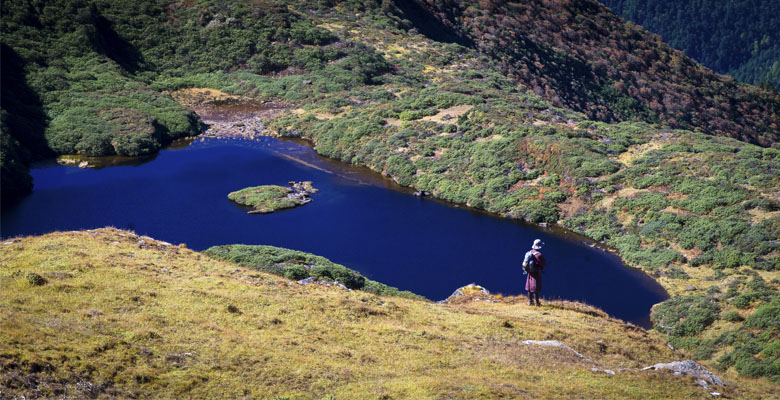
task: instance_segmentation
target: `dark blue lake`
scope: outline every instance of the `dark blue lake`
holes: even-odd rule
[[[549,264],[545,272],[543,298],[560,298],[582,301],[600,307],[613,316],[647,327],[651,305],[666,299],[666,292],[653,280],[641,272],[624,266],[617,256],[591,246],[581,238],[418,197],[364,168],[347,166],[318,156],[303,144],[264,138],[255,141],[205,138],[179,149],[168,149],[144,163],[95,169],[59,166],[53,162],[38,164],[32,171],[36,188],[30,196],[2,213],[1,237],[112,226],[200,250],[216,245],[237,243],[274,245],[314,253],[358,271],[372,279],[440,301],[459,287],[475,281],[494,292],[512,295],[523,293],[524,279],[520,265],[522,257],[536,237],[547,243],[544,252]],[[308,205],[273,214],[251,215],[227,199],[227,193],[249,186],[268,184],[286,185],[289,180],[311,180],[319,191]]]

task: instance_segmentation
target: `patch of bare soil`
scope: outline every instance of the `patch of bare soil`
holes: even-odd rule
[[[458,105],[460,106],[455,106],[445,109],[440,110],[436,115],[423,117],[422,120],[436,122],[442,124],[447,123],[451,123],[459,117],[464,114],[471,110],[474,107],[471,105]]]
[[[581,199],[577,197],[572,197],[565,203],[558,204],[558,208],[560,209],[562,215],[566,218],[571,218],[577,214],[580,211],[586,208],[587,204]]]
[[[208,127],[202,136],[213,137],[230,137],[253,138],[260,136],[267,136],[264,123],[285,110],[289,109],[290,105],[284,103],[259,100],[225,93],[217,90],[204,88],[189,88],[168,93],[178,102],[196,112]]]

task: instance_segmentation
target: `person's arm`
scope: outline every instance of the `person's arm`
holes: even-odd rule
[[[531,252],[526,252],[524,257],[523,264],[522,262],[523,267],[525,267],[527,266],[531,256],[532,256]]]

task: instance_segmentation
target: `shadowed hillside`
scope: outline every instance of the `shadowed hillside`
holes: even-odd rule
[[[662,36],[666,42],[717,72],[731,75],[743,82],[771,87],[780,90],[780,3],[773,0],[744,0],[723,2],[634,0],[600,0],[617,14]]]

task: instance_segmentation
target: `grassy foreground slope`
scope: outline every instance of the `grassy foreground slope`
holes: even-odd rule
[[[0,313],[0,394],[11,397],[176,398],[347,398],[351,399],[458,398],[708,398],[712,396],[689,377],[675,376],[668,372],[636,370],[647,365],[679,358],[657,334],[604,317],[599,311],[571,303],[553,303],[537,309],[507,299],[499,303],[464,301],[449,305],[315,285],[301,285],[283,278],[213,259],[187,249],[113,228],[14,239],[3,243],[0,252]],[[755,398],[772,396],[772,385],[727,374],[723,375],[729,386],[716,389],[728,397]],[[591,360],[587,361],[568,350],[522,344],[523,340],[559,340]],[[615,376],[590,369],[614,369]]]

